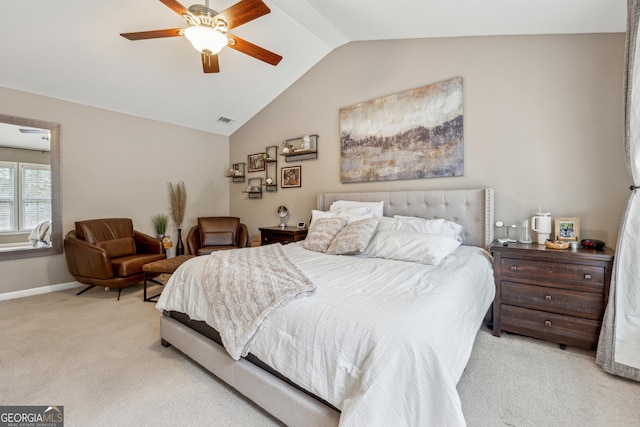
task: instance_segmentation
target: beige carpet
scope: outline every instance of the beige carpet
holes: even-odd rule
[[[209,374],[173,348],[160,346],[158,321],[160,314],[153,303],[143,303],[141,285],[124,290],[120,301],[116,301],[116,293],[93,289],[80,296],[75,296],[76,289],[0,302],[0,405],[64,405],[66,426],[265,426],[280,425],[277,421]],[[511,335],[495,338],[487,330],[481,330],[468,366],[458,386],[468,426],[640,426],[640,384],[608,375],[595,366],[594,353],[570,348],[564,351],[552,344]]]

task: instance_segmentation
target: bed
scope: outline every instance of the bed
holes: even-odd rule
[[[490,258],[485,250],[493,239],[493,189],[443,190],[318,194],[317,209],[322,213],[337,201],[383,202],[384,217],[444,219],[461,225],[463,243],[435,265],[362,255],[349,256],[328,254],[305,249],[303,241],[279,248],[297,271],[316,285],[314,292],[279,307],[266,317],[238,360],[230,357],[231,349],[221,346],[220,333],[207,323],[211,316],[201,284],[205,279],[207,257],[196,257],[179,268],[166,285],[157,306],[163,313],[159,324],[163,345],[172,345],[289,426],[428,425],[466,425],[456,385],[470,356],[476,334],[495,295]]]

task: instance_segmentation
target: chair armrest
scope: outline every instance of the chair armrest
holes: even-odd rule
[[[241,249],[242,248],[249,246],[249,236],[248,229],[246,225],[240,222],[239,227],[240,231],[238,239],[238,245]]]
[[[73,276],[77,276],[100,279],[108,279],[114,277],[113,267],[110,259],[105,250],[84,240],[77,238],[75,231],[71,231],[64,237],[64,250],[69,271]]]
[[[158,239],[143,233],[134,230],[134,239],[136,246],[136,253],[141,254],[163,254],[163,248],[162,241]]]
[[[201,247],[200,243],[199,226],[197,225],[191,228],[187,236],[186,242],[188,253],[192,255],[197,255],[197,250]]]

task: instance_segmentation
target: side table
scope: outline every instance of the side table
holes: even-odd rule
[[[614,256],[614,251],[608,248],[602,250],[586,249],[571,249],[565,250],[547,249],[544,245],[511,243],[506,246],[495,243],[490,247],[494,258],[494,273],[496,285],[496,295],[493,305],[493,334],[497,336],[506,331],[558,343],[563,348],[568,345],[589,349],[596,348],[608,296]]]
[[[147,273],[173,274],[179,266],[188,260],[194,257],[194,255],[180,255],[178,256],[157,261],[143,265],[144,279],[144,293],[143,300],[150,302],[157,302],[157,297],[159,297],[160,293],[153,296],[147,297]]]
[[[301,228],[290,226],[283,227],[277,226],[272,227],[267,227],[259,228],[261,235],[261,244],[265,245],[277,243],[286,244],[295,242],[306,239],[308,230],[305,228]]]

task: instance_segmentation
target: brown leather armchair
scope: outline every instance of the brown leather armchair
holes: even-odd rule
[[[202,217],[198,219],[198,225],[192,227],[188,234],[186,242],[189,253],[193,255],[207,255],[214,251],[242,248],[247,247],[249,240],[248,230],[245,224],[240,223],[240,219],[236,217]]]
[[[69,271],[74,276],[76,280],[89,286],[76,294],[79,295],[96,286],[102,286],[119,289],[118,296],[119,301],[122,288],[139,283],[144,280],[143,265],[152,262],[165,259],[162,242],[158,239],[134,230],[132,220],[127,218],[110,218],[108,219],[98,219],[75,222],[76,229],[67,233],[64,239],[64,250]]]

